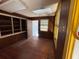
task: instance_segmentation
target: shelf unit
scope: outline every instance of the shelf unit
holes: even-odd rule
[[[26,21],[25,20],[21,20],[22,27],[22,31],[25,31],[26,29]]]
[[[13,18],[14,29],[14,33],[19,32],[20,32],[20,20],[17,18]]]
[[[11,18],[9,17],[4,16],[0,15],[0,31],[2,36],[5,35],[9,34],[10,33],[11,34],[12,33],[11,22]],[[7,20],[7,21],[6,22],[6,20]]]
[[[26,31],[26,20],[24,19],[12,17],[1,15],[0,16],[0,37],[7,35],[15,34],[15,33],[19,32]]]

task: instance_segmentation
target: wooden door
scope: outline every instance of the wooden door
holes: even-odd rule
[[[43,38],[53,38],[53,32],[49,30],[50,27],[52,27],[49,25],[49,21],[50,19],[41,19],[41,20],[39,20],[39,37],[43,37]],[[53,26],[53,25],[52,26]]]

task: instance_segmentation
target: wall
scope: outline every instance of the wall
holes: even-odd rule
[[[79,59],[79,38],[77,38],[75,36],[75,41],[73,50],[72,55],[72,59]],[[77,30],[76,35],[79,37],[78,35],[79,29],[79,24]]]
[[[56,13],[55,20],[54,33],[54,37],[55,47],[57,47],[57,43],[58,35],[59,26],[60,16],[61,5],[60,4]]]
[[[79,38],[75,38],[75,42],[72,55],[72,59],[79,59]],[[79,31],[79,25],[78,25],[76,33],[76,36],[79,37],[78,33]],[[78,19],[79,19],[79,18],[78,17]],[[79,23],[78,22],[78,24],[79,24]]]
[[[27,31],[28,35],[26,36],[31,37],[32,35],[32,21],[31,20],[27,20]]]
[[[79,40],[78,39],[74,39],[77,40],[75,42],[74,49],[72,57],[72,59],[79,59]]]

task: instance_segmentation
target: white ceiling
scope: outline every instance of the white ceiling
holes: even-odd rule
[[[56,11],[57,7],[58,6],[54,4],[57,3],[57,0],[9,0],[9,1],[4,3],[0,5],[0,9],[5,11],[17,13],[27,16],[33,17],[34,16],[41,16],[39,15],[35,14],[31,11],[42,9],[40,8],[48,8],[46,7],[51,8],[52,8],[52,11],[55,10],[52,14],[54,14]],[[48,15],[46,14],[42,14],[42,16],[44,15]],[[55,5],[55,6],[54,7],[54,5]]]

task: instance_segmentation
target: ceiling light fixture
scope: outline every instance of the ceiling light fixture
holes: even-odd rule
[[[55,13],[57,9],[58,3],[54,3],[56,4],[53,4],[45,8],[32,11],[33,13],[38,14],[50,14]]]
[[[41,9],[33,11],[32,12],[36,14],[48,14],[52,13],[52,9],[50,8],[44,8],[46,9]]]

